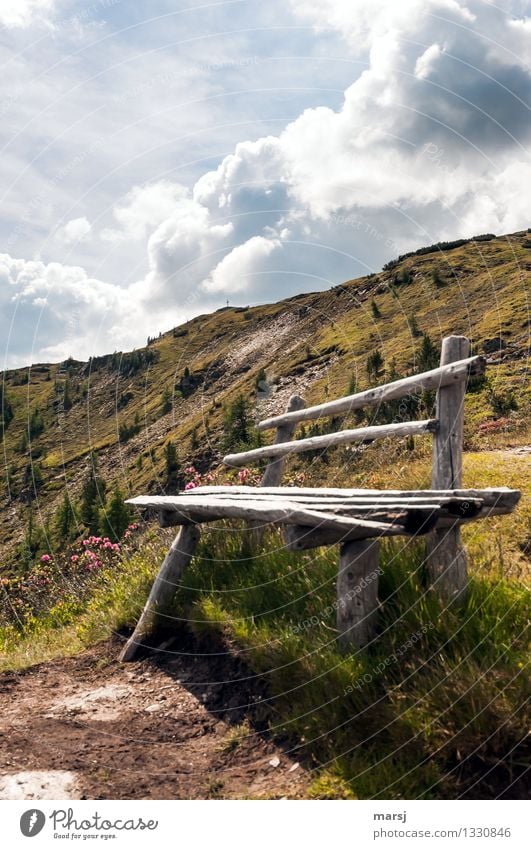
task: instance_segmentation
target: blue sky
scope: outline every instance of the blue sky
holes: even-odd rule
[[[198,3],[39,0],[0,1],[1,79],[0,331],[5,365],[16,365],[144,345],[147,336],[226,303],[253,304],[327,286],[377,269],[398,252],[429,242],[488,231],[503,233],[526,228],[529,187],[531,15],[530,2],[487,3],[471,0],[287,0]]]

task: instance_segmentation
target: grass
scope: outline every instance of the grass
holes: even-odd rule
[[[531,508],[527,498],[513,515],[471,524],[462,530],[470,556],[470,593],[460,610],[444,610],[424,585],[421,544],[386,544],[382,552],[380,637],[364,652],[341,655],[335,641],[336,549],[288,555],[278,534],[270,533],[261,551],[242,556],[243,539],[237,528],[205,532],[200,551],[176,597],[172,616],[187,623],[198,636],[220,635],[267,682],[269,727],[316,773],[309,795],[318,798],[456,798],[462,794],[490,798],[521,775],[525,715],[526,611],[530,599],[522,581],[528,576]],[[29,456],[16,450],[31,408],[41,406],[47,428],[32,447],[41,453],[44,482],[34,512],[50,517],[66,483],[74,495],[79,491],[81,462],[91,446],[100,448],[100,463],[110,485],[116,477],[126,491],[158,491],[156,480],[163,477],[162,445],[170,438],[180,444],[181,460],[201,464],[204,447],[209,464],[218,449],[224,403],[240,391],[252,399],[259,368],[280,379],[319,366],[304,394],[308,404],[343,395],[353,373],[361,390],[367,386],[366,354],[380,348],[387,368],[393,359],[400,370],[412,368],[419,340],[412,338],[406,317],[414,313],[421,332],[427,329],[434,340],[449,333],[467,333],[480,351],[484,342],[504,336],[503,359],[489,369],[490,383],[466,395],[464,486],[512,486],[531,491],[530,460],[510,450],[531,440],[525,362],[529,319],[519,265],[527,259],[521,234],[483,244],[416,258],[371,280],[374,289],[358,296],[368,281],[350,281],[331,290],[241,312],[233,308],[188,322],[186,335],[166,334],[152,344],[160,358],[148,369],[126,379],[103,369],[87,378],[81,363],[71,377],[76,403],[60,420],[54,405],[57,365],[47,373],[33,369],[29,386],[7,373],[5,386],[16,415],[4,434],[4,458],[17,488]],[[19,669],[57,657],[70,655],[136,623],[167,543],[166,535],[147,536],[141,548],[115,568],[103,572],[87,602],[63,601],[22,631],[0,627],[0,670]],[[287,476],[304,471],[307,485],[420,488],[429,486],[429,440],[416,439],[412,450],[404,440],[366,447],[361,454],[337,448],[324,458],[292,459]],[[162,389],[180,378],[186,365],[194,372],[214,376],[196,396],[176,399],[172,414],[160,415]],[[7,564],[23,529],[23,500],[8,503],[5,486],[5,520],[0,528],[3,561]],[[132,421],[136,412],[151,428],[117,449],[116,399],[127,391],[132,397],[118,419]],[[270,350],[269,321],[289,314],[293,324],[286,349]],[[269,341],[260,350],[245,353],[245,371],[230,359],[254,332]],[[518,408],[500,416],[493,408],[493,392],[498,402],[513,393]],[[390,293],[387,286],[405,266],[412,281]],[[430,281],[433,268],[440,266],[447,285],[436,290]],[[197,427],[199,457],[189,452],[192,428]],[[375,321],[369,307],[374,297],[383,318]],[[145,458],[141,470],[135,466],[139,453]],[[221,792],[213,782],[208,795]],[[228,746],[238,745],[238,731]]]
[[[189,568],[170,615],[186,622],[198,636],[221,635],[268,684],[267,714],[271,733],[289,744],[292,756],[316,770],[309,795],[320,798],[455,798],[461,795],[490,799],[520,773],[521,747],[526,731],[524,704],[528,594],[521,583],[506,577],[482,577],[473,571],[467,604],[459,610],[444,609],[424,584],[421,543],[384,544],[382,558],[380,635],[367,651],[343,655],[336,649],[334,601],[337,551],[329,548],[295,555],[284,551],[279,533],[270,532],[259,554],[242,556],[245,540],[235,528],[223,532],[206,530],[199,554]],[[61,630],[48,631],[45,622],[33,638],[12,646],[5,669],[77,650],[135,623],[168,540],[149,541],[119,568],[106,574],[83,612]],[[243,729],[235,730],[235,746]]]
[[[43,484],[33,507],[45,522],[54,513],[66,485],[74,498],[78,497],[84,462],[91,447],[100,451],[100,467],[111,488],[117,482],[124,491],[160,491],[164,476],[163,445],[171,438],[179,447],[182,464],[191,462],[203,468],[218,454],[224,405],[240,391],[254,403],[256,377],[262,367],[270,376],[292,384],[294,371],[303,368],[310,381],[303,391],[308,404],[344,394],[351,374],[356,374],[359,390],[367,387],[366,362],[369,352],[380,349],[388,370],[393,359],[401,372],[414,368],[419,339],[412,336],[406,317],[414,314],[421,331],[428,331],[435,342],[448,333],[466,332],[480,352],[485,342],[503,337],[502,359],[489,369],[496,398],[513,394],[519,409],[497,419],[486,387],[466,397],[467,444],[469,448],[500,447],[520,438],[531,411],[526,393],[525,351],[528,344],[528,308],[520,269],[529,256],[523,245],[527,235],[521,233],[477,245],[469,244],[443,254],[434,253],[409,259],[390,272],[379,272],[374,278],[349,281],[329,291],[307,294],[275,304],[255,306],[244,312],[233,307],[188,321],[185,335],[165,333],[148,347],[159,359],[132,376],[123,376],[104,367],[89,373],[84,363],[73,363],[70,368],[71,409],[62,413],[60,403],[64,377],[60,366],[32,367],[29,384],[21,383],[22,370],[4,373],[6,394],[15,412],[2,440],[5,474],[0,477],[0,508],[6,520],[0,523],[0,557],[13,571],[16,566],[16,548],[28,519],[26,504],[30,493],[24,491],[24,473],[30,456],[19,449],[30,411],[39,406],[47,427],[32,443],[32,457],[42,468]],[[189,398],[176,397],[172,412],[162,416],[162,390],[177,386],[186,366],[206,380]],[[143,431],[124,445],[117,445],[119,423],[132,422],[138,413]],[[279,332],[274,320],[290,322],[289,344],[270,347]],[[388,284],[406,268],[412,282],[397,287],[395,299],[388,290]],[[430,281],[434,267],[441,267],[448,284],[436,291]],[[374,298],[384,318],[375,321],[369,305]],[[131,395],[127,405],[118,410],[120,398]],[[192,433],[195,429],[197,448],[192,448]],[[136,466],[139,455],[143,456],[142,469]],[[491,430],[481,431],[486,422],[493,425]],[[150,449],[157,451],[153,462],[148,454]],[[249,337],[259,346],[248,348]],[[244,367],[237,356],[244,351]],[[8,501],[8,488],[15,498]]]

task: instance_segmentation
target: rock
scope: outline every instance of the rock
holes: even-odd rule
[[[485,340],[483,343],[483,349],[485,353],[493,353],[501,350],[507,347],[507,343],[500,337],[495,337]]]
[[[280,765],[280,760],[278,756],[274,756],[269,762],[269,765],[276,768],[277,767]]]

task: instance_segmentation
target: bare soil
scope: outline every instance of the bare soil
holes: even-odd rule
[[[0,675],[0,798],[161,799],[233,798],[303,798],[310,777],[304,767],[268,738],[261,684],[239,661],[225,651],[209,656],[197,654],[198,646],[186,645],[186,638],[166,644],[134,664],[119,664],[116,659],[122,642],[117,638],[101,644],[77,656],[43,664],[18,673]]]

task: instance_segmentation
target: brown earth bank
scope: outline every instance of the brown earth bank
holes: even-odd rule
[[[266,712],[261,684],[238,660],[221,650],[217,655],[193,655],[193,647],[180,640],[171,640],[140,662],[124,665],[115,661],[122,643],[117,637],[71,658],[63,658],[15,673],[0,675],[0,798],[145,799],[263,798],[302,798],[311,777],[294,754],[268,738],[264,720]]]

